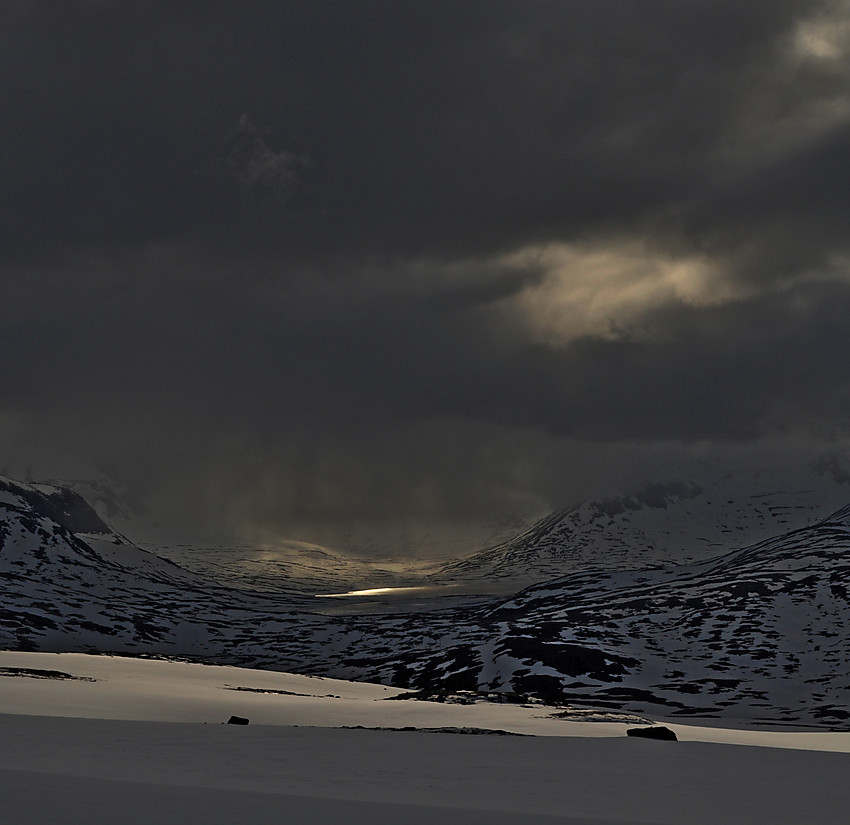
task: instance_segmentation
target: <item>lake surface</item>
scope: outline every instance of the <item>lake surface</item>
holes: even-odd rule
[[[294,589],[317,596],[314,611],[326,615],[345,615],[367,613],[419,612],[482,603],[500,594],[507,595],[503,585],[432,583],[429,576],[435,566],[418,559],[406,564],[403,560],[370,561],[346,556],[308,545],[292,543],[279,547],[214,547],[176,546],[150,549],[154,552],[205,578],[227,586],[273,593]]]
[[[340,593],[326,593],[316,594],[317,598],[323,600],[316,611],[326,615],[343,615],[373,613],[391,613],[418,612],[479,604],[490,600],[499,595],[480,585],[465,586],[450,584],[448,585],[430,585],[368,588]]]

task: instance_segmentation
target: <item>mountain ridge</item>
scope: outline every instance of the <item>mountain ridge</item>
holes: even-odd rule
[[[520,586],[557,578],[563,574],[591,568],[623,569],[690,563],[768,539],[772,535],[815,524],[850,499],[850,458],[843,452],[791,467],[730,471],[718,463],[687,467],[696,477],[669,477],[643,483],[615,496],[581,502],[549,514],[515,538],[447,563],[432,577],[435,581],[469,581],[484,578],[494,581],[514,581]]]
[[[416,689],[435,698],[460,690],[497,699],[536,699],[555,704],[617,708],[642,713],[754,720],[821,727],[850,727],[850,659],[845,630],[850,624],[850,505],[846,504],[818,522],[712,558],[683,565],[628,570],[589,568],[481,604],[414,614],[321,615],[318,600],[298,592],[254,593],[216,585],[127,543],[117,534],[75,534],[38,508],[40,497],[13,495],[8,488],[0,498],[0,646],[22,649],[181,656],[214,662],[378,682]]]

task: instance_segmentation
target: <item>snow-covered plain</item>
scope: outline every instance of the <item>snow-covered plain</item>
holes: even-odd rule
[[[707,823],[844,823],[850,803],[850,734],[711,729],[672,724],[682,741],[675,743],[636,740],[623,735],[634,721],[580,722],[557,718],[545,707],[483,704],[461,705],[391,699],[402,692],[388,687],[287,674],[174,662],[73,654],[1,652],[0,663],[0,819],[10,825],[134,823],[225,825],[235,823],[464,823],[572,823],[648,823],[684,825]],[[448,729],[507,730],[534,736],[458,735]],[[249,727],[222,724],[232,713],[251,718]],[[38,678],[38,671],[65,674],[67,678]]]

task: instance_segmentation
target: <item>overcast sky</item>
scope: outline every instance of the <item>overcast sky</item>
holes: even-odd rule
[[[7,451],[74,454],[184,517],[256,535],[286,535],[355,547],[376,526],[405,533],[410,547],[435,541],[447,525],[475,540],[490,526],[554,508],[618,473],[641,453],[769,440],[843,439],[850,419],[850,3],[785,0],[305,1],[6,0],[0,11],[0,442]]]

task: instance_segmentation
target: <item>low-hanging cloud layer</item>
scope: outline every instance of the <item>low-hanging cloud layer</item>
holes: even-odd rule
[[[845,439],[850,423],[850,2],[578,0],[574,2],[232,2],[35,0],[6,3],[0,13],[0,284],[0,446],[8,454],[74,453],[183,517],[257,536],[283,535],[358,547],[379,527],[404,538],[396,547],[436,546],[449,524],[466,541],[564,503],[640,462],[634,456],[684,445]]]

